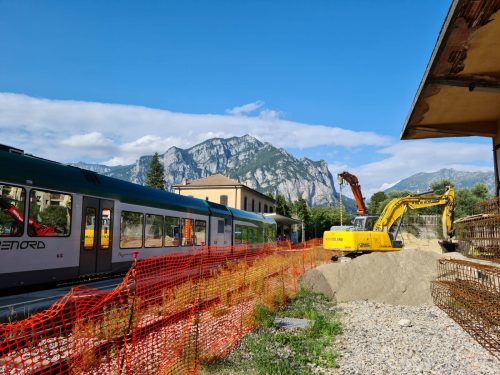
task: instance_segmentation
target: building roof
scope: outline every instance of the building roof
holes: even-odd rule
[[[221,174],[215,174],[204,178],[193,180],[187,180],[184,185],[174,185],[175,187],[188,186],[196,187],[199,186],[244,186],[239,182],[235,180],[229,178]]]
[[[500,0],[453,0],[414,100],[401,133],[401,139],[415,139],[460,136],[484,136],[493,137],[497,136],[500,122]]]
[[[223,187],[242,187],[252,191],[256,194],[261,196],[266,199],[275,203],[274,199],[266,195],[243,184],[235,180],[229,178],[221,174],[215,174],[204,178],[193,180],[187,180],[185,184],[172,185],[172,188],[200,188]]]

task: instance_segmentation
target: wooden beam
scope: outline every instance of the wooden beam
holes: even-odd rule
[[[500,80],[485,79],[482,77],[476,77],[472,76],[466,77],[460,77],[454,76],[452,77],[433,77],[429,79],[429,83],[434,85],[447,86],[464,87],[468,88],[471,92],[476,90],[480,91],[500,93]]]
[[[417,132],[438,133],[444,136],[474,136],[493,137],[497,136],[497,121],[481,121],[479,122],[455,123],[431,124],[427,124],[410,126],[407,128],[413,132]]]

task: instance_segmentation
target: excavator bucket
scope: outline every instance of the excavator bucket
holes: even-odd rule
[[[453,252],[457,251],[457,249],[458,243],[450,241],[438,241],[439,244],[443,250],[443,252]]]

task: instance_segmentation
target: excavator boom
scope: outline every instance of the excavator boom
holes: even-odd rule
[[[434,206],[443,206],[443,224],[444,238],[450,237],[449,233],[452,232],[452,216],[454,208],[455,196],[453,187],[449,186],[443,195],[434,194],[416,195],[407,195],[400,198],[396,198],[390,201],[385,207],[375,224],[372,230],[382,232],[388,232],[395,222],[403,215],[407,208],[412,209],[416,209]]]
[[[367,215],[368,213],[363,196],[361,191],[361,187],[359,183],[358,178],[354,175],[346,171],[338,174],[338,179],[340,184],[345,180],[350,186],[357,205],[357,215]]]

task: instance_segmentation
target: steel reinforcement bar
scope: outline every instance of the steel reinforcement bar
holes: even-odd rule
[[[453,259],[439,259],[438,264],[438,277],[431,285],[431,292],[435,304],[443,310],[486,349],[495,356],[500,358],[500,267],[495,264],[482,264],[477,262]]]

